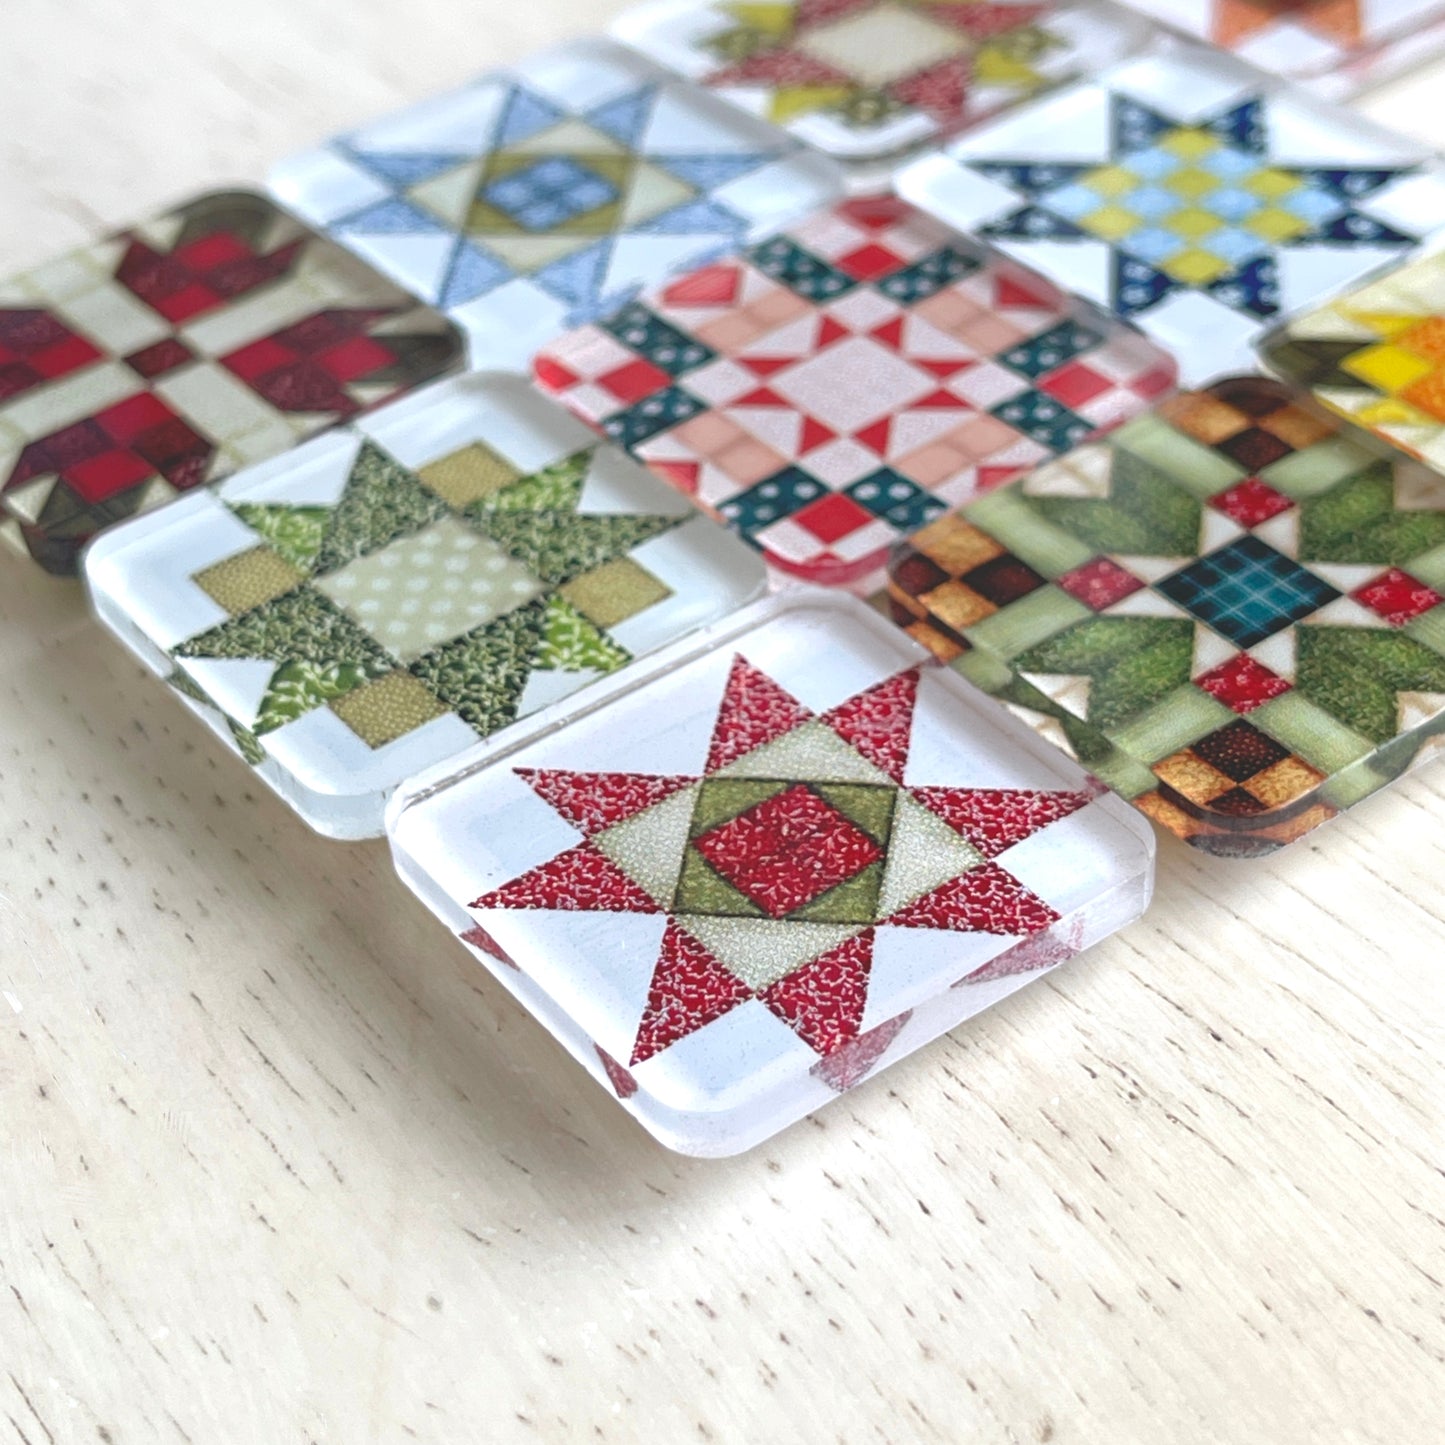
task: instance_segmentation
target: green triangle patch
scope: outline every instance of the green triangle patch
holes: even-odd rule
[[[595,448],[588,448],[512,483],[475,505],[479,511],[487,513],[499,511],[538,511],[571,512],[577,509]]]
[[[399,538],[416,532],[447,510],[445,502],[424,486],[415,475],[369,440],[363,442],[338,505],[330,513],[330,522],[314,562],[317,574],[328,573]]]
[[[320,553],[331,514],[331,508],[315,506],[297,506],[281,504],[236,503],[230,508],[238,518],[267,540],[276,552],[300,571],[308,572]]]
[[[521,697],[534,666],[534,659],[543,636],[547,610],[547,602],[539,599],[431,652],[414,662],[409,670],[439,698],[484,737],[515,720]]]
[[[541,641],[534,658],[534,666],[539,669],[571,672],[587,670],[607,673],[615,670],[631,660],[631,654],[610,638],[560,596],[554,595],[548,599]]]
[[[257,737],[297,719],[320,706],[363,685],[371,676],[367,669],[354,663],[294,661],[282,665],[272,676],[252,730]]]
[[[678,525],[686,517],[627,514],[583,515],[561,511],[493,512],[486,514],[483,524],[488,534],[535,575],[554,587],[626,553],[641,543]]]
[[[278,597],[179,645],[173,652],[177,657],[273,660],[279,663],[308,662],[324,667],[343,664],[360,666],[370,676],[382,676],[396,665],[374,641],[323,595],[305,586]]]

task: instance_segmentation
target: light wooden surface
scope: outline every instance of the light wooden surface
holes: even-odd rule
[[[1442,1108],[1445,770],[1438,764],[1270,862],[1235,865],[1164,847],[1156,908],[1135,928],[748,1157],[695,1164],[662,1153],[431,921],[391,875],[383,846],[329,844],[309,834],[87,619],[77,590],[0,557],[0,1441],[22,1445],[575,1441],[696,1442],[1044,1441],[1154,1445],[1423,1445],[1440,1437],[1445,1378],[1445,1181]],[[216,180],[253,177],[292,147],[604,19],[609,0],[246,0],[7,0],[0,63],[0,267],[10,270]],[[1374,99],[1371,113],[1445,141],[1439,71]]]

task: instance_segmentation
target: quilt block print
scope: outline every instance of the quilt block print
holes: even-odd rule
[[[86,563],[98,610],[228,736],[324,831],[376,833],[386,792],[406,777],[630,662],[633,657],[732,610],[760,590],[763,570],[741,545],[719,533],[677,496],[514,379],[473,377],[446,384],[229,483],[221,491],[114,534]]]
[[[310,232],[259,196],[231,191],[202,197],[94,246],[88,246],[0,283],[0,534],[54,574],[73,574],[80,548],[100,529],[199,485],[215,481],[461,365],[461,338],[444,319],[346,252]]]
[[[401,807],[391,830],[413,873],[433,846],[428,895],[447,890],[445,911],[463,937],[531,1000],[567,1001],[563,1035],[650,1127],[695,1152],[730,1152],[766,1134],[960,1019],[1134,915],[1137,891],[1120,914],[1099,906],[1105,879],[1137,881],[1148,868],[1147,829],[1095,782],[939,668],[920,668],[905,640],[855,600],[797,592],[764,610],[769,619],[672,674],[661,674],[602,710],[595,725],[496,765],[492,777],[442,784],[437,803]],[[503,814],[517,822],[509,839],[492,821]]]
[[[782,570],[827,585],[862,585],[882,564],[891,543],[954,505],[1140,411],[1173,383],[1173,363],[1165,354],[1093,308],[1073,303],[1040,277],[972,244],[900,201],[874,198],[843,203],[761,243],[734,260],[717,262],[548,347],[536,361],[537,379],[575,411],[737,531]]]
[[[1445,472],[1445,255],[1435,254],[1403,266],[1289,322],[1265,339],[1259,353],[1268,366],[1291,382],[1308,390],[1316,401],[1393,446]]]
[[[521,369],[556,331],[614,308],[644,284],[736,246],[834,196],[842,183],[835,168],[772,127],[696,90],[617,45],[580,41],[378,121],[281,164],[271,176],[271,188],[287,205],[458,321],[471,337],[473,366]]]
[[[1263,84],[1258,73],[1230,58],[1189,49],[1130,62],[960,139],[945,153],[907,167],[898,181],[902,193],[961,228],[974,230],[1018,259],[1131,320],[1180,357],[1185,382],[1196,385],[1252,364],[1251,347],[1274,317],[1303,308],[1403,253],[1445,223],[1445,178],[1423,147],[1290,89]]]
[[[1228,50],[1263,70],[1306,82],[1338,99],[1351,93],[1353,73],[1362,74],[1378,52],[1389,50],[1398,40],[1431,28],[1443,11],[1439,0],[1131,0],[1134,8],[1180,30]]]
[[[895,615],[917,639],[1018,709],[1159,823],[1211,853],[1253,854],[1289,842],[1404,771],[1445,726],[1445,477],[1365,450],[1275,381],[1246,376],[1173,398],[1148,415],[923,531],[893,559],[890,592]]]
[[[964,128],[1064,81],[1095,72],[1123,56],[1141,41],[1148,27],[1126,11],[1109,6],[1057,5],[1029,0],[983,0],[962,4],[944,0],[781,0],[760,4],[737,0],[665,0],[626,12],[612,26],[617,37],[737,105],[788,129],[807,143],[842,159],[871,161]]]

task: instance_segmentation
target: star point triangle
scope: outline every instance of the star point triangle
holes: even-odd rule
[[[715,772],[762,745],[775,740],[814,716],[812,712],[771,678],[738,654],[731,667],[709,745],[705,772]]]

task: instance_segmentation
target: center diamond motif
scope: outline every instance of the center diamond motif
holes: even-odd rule
[[[941,64],[969,49],[969,37],[900,5],[883,5],[817,28],[804,29],[798,43],[799,50],[859,83],[878,87]]]
[[[1045,197],[1050,209],[1183,284],[1205,286],[1342,216],[1348,207],[1306,179],[1260,163],[1259,157],[1237,148],[1202,129],[1179,128],[1160,136],[1148,147],[1124,153],[1116,162],[1094,169]]]
[[[617,201],[620,193],[614,184],[595,170],[571,157],[553,155],[499,177],[483,185],[479,197],[530,232],[547,232]]]
[[[1155,583],[1157,590],[1242,649],[1251,647],[1314,612],[1341,595],[1335,588],[1254,536],[1248,534]]]
[[[885,856],[879,844],[810,786],[796,783],[695,839],[696,849],[722,878],[773,919],[784,917],[855,877]]]

